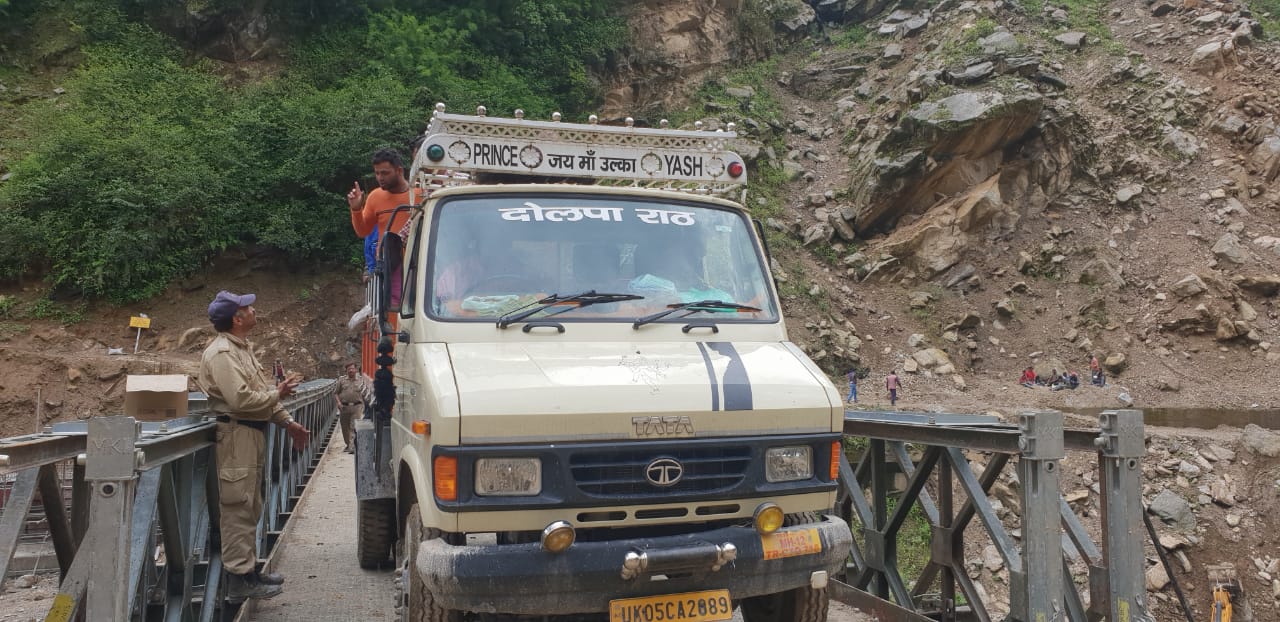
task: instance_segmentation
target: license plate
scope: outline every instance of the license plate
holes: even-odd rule
[[[732,606],[728,590],[711,590],[707,591],[614,600],[610,601],[610,622],[716,622],[732,619]]]
[[[776,532],[772,534],[761,536],[764,555],[764,559],[769,560],[818,553],[822,551],[822,545],[817,528]]]

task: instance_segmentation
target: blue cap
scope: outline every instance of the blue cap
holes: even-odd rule
[[[252,305],[257,297],[253,294],[237,295],[225,290],[219,292],[209,306],[208,311],[210,322],[224,321],[233,317],[240,308]]]

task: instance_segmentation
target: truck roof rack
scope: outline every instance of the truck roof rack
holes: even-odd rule
[[[438,188],[479,183],[486,174],[498,174],[504,178],[547,179],[576,184],[651,188],[720,196],[745,187],[747,176],[742,157],[726,148],[727,141],[738,136],[730,123],[727,131],[675,130],[663,128],[637,128],[628,116],[623,127],[598,125],[596,115],[591,115],[588,124],[560,122],[560,113],[553,113],[551,121],[524,120],[523,110],[516,110],[514,118],[489,117],[482,105],[475,116],[445,113],[443,104],[436,105],[428,128],[411,165],[410,180],[415,191],[425,197]]]

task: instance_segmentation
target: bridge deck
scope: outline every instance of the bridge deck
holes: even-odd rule
[[[286,575],[285,592],[271,600],[255,602],[241,619],[262,622],[341,620],[394,620],[394,577],[392,571],[369,571],[360,569],[356,560],[356,509],[353,456],[343,453],[340,436],[336,432],[290,519],[272,561],[272,569]]]

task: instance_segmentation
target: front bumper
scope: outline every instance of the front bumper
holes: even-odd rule
[[[816,530],[822,546],[820,552],[766,560],[762,539],[751,527],[728,527],[695,534],[643,539],[577,543],[558,555],[544,551],[539,544],[454,546],[437,539],[423,542],[415,566],[438,604],[443,608],[486,613],[549,615],[608,611],[609,600],[714,589],[728,589],[732,600],[768,594],[808,585],[813,571],[842,572],[853,541],[848,525],[838,518],[829,516],[818,522],[785,528],[780,533]],[[629,554],[644,554],[648,568],[631,579],[624,579],[624,561]],[[728,543],[736,549],[736,558],[714,571],[718,550],[722,559]]]

